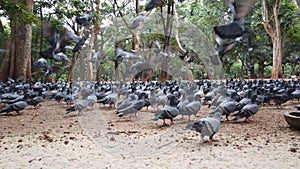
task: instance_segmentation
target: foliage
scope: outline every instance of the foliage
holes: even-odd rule
[[[3,0],[5,1],[0,1],[0,10],[4,12],[0,15],[1,16],[7,16],[11,19],[19,22],[25,24],[31,24],[32,22],[36,22],[36,17],[30,12],[25,4],[21,2],[15,2],[12,0]]]
[[[127,20],[135,15],[133,1],[128,0],[116,1],[115,0],[101,1],[100,8],[100,16],[95,12],[97,7],[93,1],[85,0],[58,0],[54,1],[50,0],[39,0],[35,1],[33,12],[33,16],[23,3],[16,3],[11,0],[5,1],[0,1],[0,10],[4,11],[0,15],[1,16],[7,16],[11,19],[15,19],[23,23],[33,23],[32,50],[32,63],[40,57],[38,52],[42,49],[47,48],[48,45],[44,38],[41,43],[41,22],[50,22],[57,27],[59,32],[64,27],[71,29],[79,35],[82,33],[83,28],[76,24],[75,18],[86,12],[92,14],[94,19],[94,24],[100,24],[102,20],[111,19],[114,24],[105,30],[105,35],[100,37],[101,40],[111,39],[103,45],[103,49],[109,56],[102,62],[102,78],[108,80],[113,80],[114,74],[114,64],[110,59],[114,58],[114,52],[115,44],[119,41],[118,45],[125,50],[130,51],[132,39],[127,39],[126,35],[131,35],[121,18],[122,14]],[[261,6],[259,2],[251,11],[246,19],[245,25],[247,32],[242,43],[228,54],[228,59],[223,61],[224,69],[228,71],[226,76],[231,75],[238,77],[246,75],[246,71],[242,69],[242,65],[250,62],[250,58],[254,58],[255,64],[255,73],[257,74],[258,63],[263,63],[265,67],[264,75],[269,78],[271,74],[272,52],[272,43],[270,37],[266,32],[262,23]],[[176,3],[176,7],[179,18],[184,21],[189,22],[199,30],[202,34],[197,36],[205,36],[211,44],[215,44],[213,26],[229,23],[232,19],[227,7],[223,1],[199,0],[194,1],[186,1],[182,3]],[[300,10],[295,7],[289,0],[281,0],[281,3],[279,16],[285,37],[284,60],[285,74],[293,74],[298,65],[292,61],[295,56],[300,56],[300,20]],[[153,40],[164,41],[164,34],[155,32],[154,30],[144,30],[145,33],[141,35],[141,48],[148,48]],[[193,74],[197,78],[199,74],[205,75],[204,68],[206,65],[205,58],[209,57],[200,53],[192,53],[198,56],[192,65]],[[175,65],[174,70],[181,70],[172,78],[179,79],[185,72],[185,68],[178,57],[179,53],[175,52],[175,57],[169,62]],[[1,40],[0,48],[5,49],[9,36],[9,30],[8,25],[5,25],[5,33],[0,35]],[[145,27],[151,28],[151,24],[161,24],[162,20],[158,17],[154,22],[145,22]],[[173,51],[177,51],[177,44],[174,38],[170,39],[170,47]],[[65,63],[50,61],[50,64],[57,67],[63,67]],[[151,13],[149,17],[160,16],[160,10]],[[144,11],[144,3],[139,3],[139,10]],[[272,14],[272,0],[270,0],[269,6]],[[71,58],[74,54],[68,51],[67,55]],[[157,77],[158,71],[154,70],[153,75]],[[181,31],[185,31],[186,27],[181,27]],[[163,7],[163,12],[166,13],[166,7]],[[189,44],[182,43],[184,48]],[[66,78],[66,74],[63,74],[62,79]],[[86,64],[87,59],[83,60]]]

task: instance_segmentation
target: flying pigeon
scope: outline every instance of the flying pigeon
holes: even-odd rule
[[[92,15],[85,13],[83,13],[80,17],[76,17],[75,21],[80,25],[84,26],[88,26],[92,23],[89,21],[91,21],[93,17],[92,16]]]
[[[134,19],[130,25],[129,28],[133,30],[139,27],[145,19],[147,17],[142,14],[141,14],[139,15],[135,18]]]
[[[157,7],[161,7],[164,3],[163,0],[150,0],[150,2],[146,5],[145,10],[148,11],[149,11]]]
[[[237,2],[233,3],[232,0],[225,0],[225,1],[227,5],[230,9],[232,13],[233,17],[233,21],[228,24],[216,26],[213,28],[216,36],[216,40],[217,44],[216,53],[213,55],[220,56],[221,56],[225,54],[231,50],[236,46],[241,43],[243,38],[243,34],[246,32],[244,26],[244,22],[245,18],[253,6],[258,0],[237,0]]]

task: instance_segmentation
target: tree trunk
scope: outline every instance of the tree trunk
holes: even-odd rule
[[[265,69],[264,60],[263,59],[259,59],[258,64],[258,74],[259,78],[264,78],[264,67]]]
[[[92,50],[93,50],[95,36],[96,36],[94,31],[92,31],[91,34],[90,39],[87,50],[87,57],[86,61],[87,65],[87,78],[86,80],[90,81],[94,79],[93,76],[93,66],[91,62],[88,61],[91,59],[91,58],[93,54]]]
[[[163,49],[164,51],[168,51],[169,49],[170,37],[172,29],[173,18],[174,14],[174,2],[172,0],[168,0],[167,15],[167,20],[164,32],[165,36]],[[161,65],[161,69],[159,75],[159,80],[163,82],[165,82],[168,78],[168,62],[166,57],[165,56]],[[161,16],[163,16],[162,14]]]
[[[10,77],[14,79],[18,79],[22,81],[26,81],[26,80],[31,78],[31,46],[32,32],[32,28],[30,24],[23,24],[13,20],[11,20],[11,31],[9,45],[8,45],[6,54],[1,67],[2,69],[1,79],[2,81],[6,81],[8,77]],[[14,1],[17,2],[24,3],[28,8],[31,13],[33,9],[33,0],[25,0],[27,1],[17,0],[19,1]]]
[[[95,41],[95,52],[99,52],[99,49],[102,54],[103,52],[104,41],[103,38],[103,34],[101,31],[101,45],[99,48],[98,37],[96,32]],[[101,72],[102,66],[101,62],[98,62],[96,65],[96,79],[94,80],[99,81],[101,80]],[[96,12],[99,16],[101,15],[100,8],[100,0],[95,0],[96,8]],[[99,22],[95,24],[98,24],[96,25],[100,27],[100,25],[97,25],[100,24],[100,20]]]
[[[80,58],[80,64],[79,62],[80,66],[79,64],[80,72],[80,81],[88,80],[85,78],[86,71],[85,73],[85,70],[84,57],[85,57],[83,52],[82,54],[82,50],[79,55],[81,56],[79,56]]]
[[[280,0],[276,0],[276,1],[274,5],[272,18],[274,18],[274,25],[271,25],[268,6],[268,1],[266,0],[262,0],[262,8],[263,24],[267,33],[268,33],[272,40],[273,48],[273,61],[272,74],[271,78],[273,79],[282,78],[282,58],[283,52],[282,46],[283,42],[281,29],[280,24],[280,20],[278,16],[280,7]]]
[[[298,6],[297,0],[292,0],[292,3],[295,5],[298,10],[299,8],[299,4]]]

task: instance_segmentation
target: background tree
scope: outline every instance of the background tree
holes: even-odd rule
[[[10,17],[10,27],[11,31],[10,36],[9,43],[7,47],[7,51],[3,60],[1,67],[1,80],[6,81],[8,77],[24,81],[31,78],[31,48],[32,28],[31,24],[34,19],[34,17],[32,13],[34,0],[28,0],[25,1],[21,0],[10,0],[5,2],[1,1],[1,9],[5,11],[6,15]]]

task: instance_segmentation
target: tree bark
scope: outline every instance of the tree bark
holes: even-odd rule
[[[94,79],[93,76],[93,66],[91,62],[88,61],[91,59],[93,53],[92,51],[93,49],[95,36],[96,36],[94,31],[92,31],[91,34],[90,39],[87,50],[87,57],[86,61],[87,65],[87,80],[90,81]]]
[[[272,18],[274,18],[274,25],[271,25],[270,16],[269,17],[268,1],[266,0],[262,0],[262,8],[263,24],[267,33],[268,33],[271,38],[273,46],[273,61],[272,74],[271,78],[273,79],[282,78],[282,65],[283,51],[282,46],[283,42],[282,35],[282,30],[280,26],[280,20],[278,16],[280,8],[280,0],[276,0],[273,9],[273,13]]]
[[[299,4],[298,6],[297,0],[292,0],[292,3],[295,5],[298,10],[299,8]]]
[[[258,64],[258,74],[259,78],[264,78],[264,67],[265,69],[264,60],[263,59],[259,59]]]
[[[6,54],[1,67],[2,71],[1,78],[2,81],[6,81],[8,77],[15,79],[21,80],[22,81],[26,81],[27,79],[31,79],[31,46],[32,32],[32,28],[30,24],[24,24],[14,20],[11,20],[11,31],[9,45],[8,45]],[[30,13],[33,9],[33,0],[27,0],[25,1],[19,0],[14,1],[17,2],[24,3],[27,7]]]

